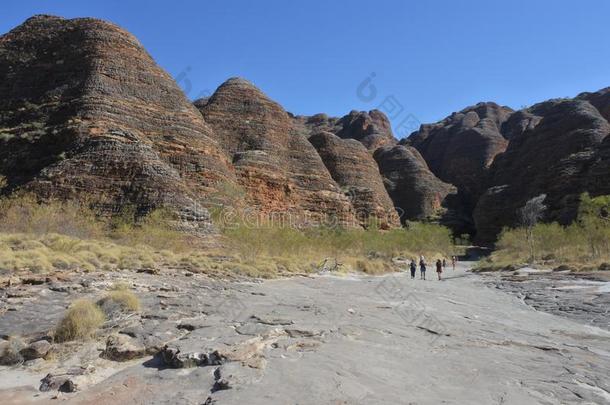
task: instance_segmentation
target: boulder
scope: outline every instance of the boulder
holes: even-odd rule
[[[40,358],[44,358],[51,349],[52,345],[46,340],[39,340],[29,344],[27,347],[26,347],[19,352],[27,362],[27,360],[32,360]]]
[[[138,339],[125,334],[118,334],[107,337],[106,346],[103,356],[109,360],[118,361],[128,361],[136,358],[140,358],[146,356],[148,352],[146,347],[142,341]]]

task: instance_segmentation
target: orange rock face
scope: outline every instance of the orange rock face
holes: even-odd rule
[[[293,120],[284,109],[245,79],[233,78],[225,82],[200,109],[205,121],[212,127],[218,141],[234,167],[239,183],[246,189],[255,209],[264,214],[289,215],[291,220],[298,224],[338,220],[352,226],[358,225],[351,202],[333,179],[315,149],[297,128]]]

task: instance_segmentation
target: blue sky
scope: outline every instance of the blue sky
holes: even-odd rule
[[[45,13],[69,17],[91,16],[112,21],[135,34],[159,64],[179,80],[191,99],[210,92],[230,76],[246,77],[292,113],[343,115],[352,109],[367,110],[380,106],[391,113],[395,127],[405,118],[431,122],[479,101],[493,101],[516,108],[549,98],[566,96],[610,86],[610,23],[610,2],[603,0],[562,0],[470,1],[448,0],[392,1],[304,1],[296,2],[267,0],[251,1],[221,0],[201,1],[49,1],[9,0],[2,3],[1,32],[6,32],[33,14]],[[358,86],[372,73],[376,93],[358,91]]]

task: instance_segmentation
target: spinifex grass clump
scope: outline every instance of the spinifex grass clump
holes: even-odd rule
[[[99,301],[98,304],[101,308],[112,308],[117,307],[124,311],[136,312],[140,310],[140,302],[137,296],[131,291],[130,291],[128,286],[121,284],[117,284],[113,289],[113,291],[109,292],[106,296]]]
[[[59,323],[55,331],[55,340],[59,342],[63,342],[90,338],[105,321],[105,316],[102,310],[94,303],[86,299],[78,299],[72,303],[64,316]]]

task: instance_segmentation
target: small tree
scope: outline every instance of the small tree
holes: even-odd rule
[[[542,194],[527,201],[525,205],[518,211],[518,214],[521,225],[525,227],[526,231],[526,237],[530,250],[530,263],[535,262],[535,250],[534,229],[536,225],[542,218],[547,207],[543,203],[546,197],[546,194]]]
[[[602,257],[604,251],[607,252],[610,243],[608,237],[610,233],[610,195],[600,196],[593,198],[587,193],[581,195],[578,213],[578,222],[584,231],[584,235],[587,240],[592,258]]]

